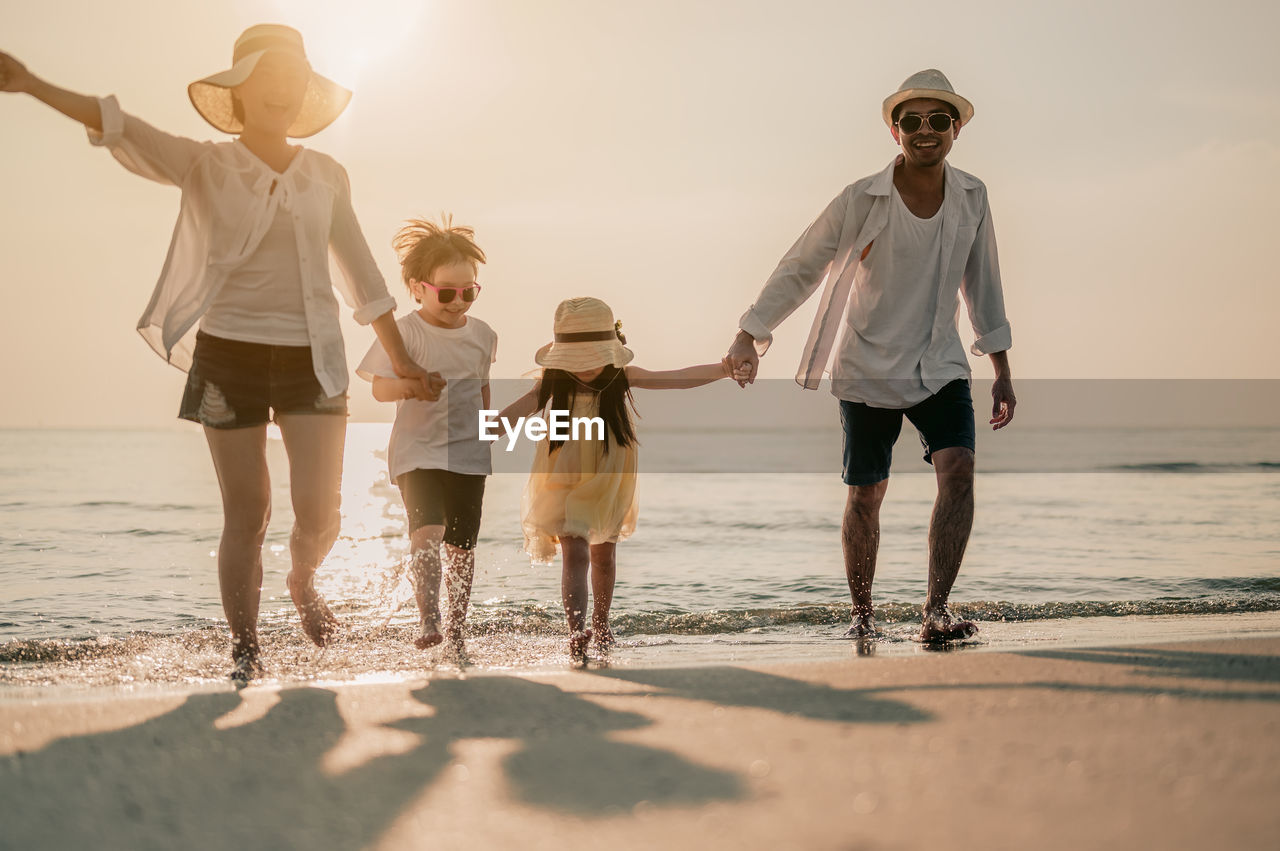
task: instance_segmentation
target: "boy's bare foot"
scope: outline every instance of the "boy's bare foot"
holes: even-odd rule
[[[593,627],[591,631],[593,637],[592,642],[596,648],[603,651],[607,651],[616,646],[617,641],[611,629],[607,625],[601,626],[598,625]]]
[[[592,636],[592,629],[585,629],[583,630],[571,633],[569,641],[569,655],[574,662],[581,664],[585,664],[587,660],[587,649]]]
[[[844,635],[845,638],[858,639],[873,638],[878,634],[873,617],[870,613],[864,613],[862,614],[854,614],[851,625]]]
[[[286,582],[291,597],[300,616],[303,630],[306,634],[317,646],[324,647],[339,629],[340,623],[332,613],[323,599],[314,589],[313,578],[300,579],[291,573],[287,575]]]
[[[441,657],[442,661],[450,662],[459,666],[465,666],[469,660],[467,655],[465,643],[462,633],[452,630],[447,630],[443,637],[443,644]]]
[[[957,618],[946,608],[939,611],[924,614],[920,638],[921,642],[932,643],[962,640],[970,637],[978,632],[978,627],[974,622]]]

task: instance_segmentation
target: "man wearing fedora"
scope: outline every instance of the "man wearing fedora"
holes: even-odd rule
[[[1012,340],[1004,309],[994,232],[985,187],[980,180],[947,164],[946,156],[975,111],[939,70],[929,69],[912,75],[883,102],[882,116],[901,152],[886,169],[845,187],[791,247],[739,322],[740,329],[728,353],[736,370],[754,380],[759,356],[768,351],[773,329],[821,287],[820,301],[796,379],[805,389],[816,389],[828,365],[844,428],[843,477],[849,489],[842,527],[845,568],[853,605],[849,637],[875,636],[871,590],[879,541],[879,509],[887,490],[892,448],[905,415],[919,433],[925,460],[933,465],[939,487],[930,526],[928,588],[922,614],[921,640],[932,642],[969,638],[977,625],[951,615],[947,604],[972,527],[975,431],[969,364],[956,326],[961,296],[976,336],[971,352],[991,357],[996,375],[990,424],[997,430],[1012,422],[1015,402],[1007,353]]]

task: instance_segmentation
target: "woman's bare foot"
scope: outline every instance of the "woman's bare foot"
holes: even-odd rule
[[[962,640],[970,637],[978,632],[978,627],[974,622],[957,618],[948,610],[944,608],[940,611],[924,614],[920,638],[922,642],[931,643]]]
[[[569,640],[569,654],[572,660],[576,663],[585,665],[587,658],[587,649],[592,636],[592,629],[585,629],[583,630],[571,633]]]
[[[858,639],[873,638],[878,634],[873,617],[870,613],[863,613],[861,614],[854,614],[851,625],[844,635],[845,638]]]
[[[429,625],[424,623],[422,627],[422,632],[414,641],[415,646],[419,649],[425,650],[438,645],[444,641],[444,636],[440,631],[437,625]]]
[[[467,664],[469,660],[467,655],[464,637],[460,631],[449,629],[444,633],[441,660],[453,663],[461,667]]]
[[[610,627],[606,625],[594,625],[591,631],[593,638],[592,642],[597,649],[603,651],[608,651],[617,645],[617,641]]]
[[[324,647],[337,632],[340,624],[323,599],[314,589],[313,578],[299,579],[291,572],[285,580],[291,597],[300,616],[303,630],[306,634],[317,646]]]

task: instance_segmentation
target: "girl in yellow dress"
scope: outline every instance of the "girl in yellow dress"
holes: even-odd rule
[[[570,633],[570,656],[582,663],[591,639],[603,650],[615,643],[608,621],[616,575],[615,544],[633,534],[638,514],[636,498],[637,444],[631,416],[634,406],[631,388],[678,389],[697,387],[733,375],[727,361],[664,371],[651,371],[628,365],[633,357],[609,306],[597,298],[566,299],[555,311],[554,340],[536,352],[535,361],[545,369],[532,390],[502,411],[499,417],[509,422],[541,412],[568,411],[570,419],[599,417],[604,428],[575,428],[568,439],[540,441],[521,505],[525,548],[535,562],[550,563],[559,547],[562,557],[562,596]],[[591,626],[587,629],[585,619],[589,573],[593,600]]]

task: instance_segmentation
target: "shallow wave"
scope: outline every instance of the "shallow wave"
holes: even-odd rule
[[[1077,618],[1168,615],[1193,615],[1280,611],[1280,593],[1210,598],[1168,598],[1127,601],[1076,601],[1033,603],[986,601],[956,603],[951,607],[957,615],[982,622],[1023,622]],[[709,611],[660,611],[617,613],[611,623],[619,636],[714,635],[745,633],[776,627],[831,627],[849,622],[848,604],[824,604]],[[21,639],[0,643],[0,665],[65,663],[85,660],[154,655],[160,646],[189,653],[221,652],[227,636],[221,626],[206,626],[173,633],[139,632],[120,637],[105,636],[75,639]],[[564,632],[564,617],[561,609],[536,605],[475,607],[468,624],[469,636],[507,639],[557,637]],[[381,643],[382,637],[394,638],[396,648],[413,630],[409,615],[393,626],[346,615],[355,641]],[[875,618],[883,625],[919,623],[919,603],[892,602],[876,605]],[[285,640],[294,628],[285,624],[264,631],[264,641]],[[1272,587],[1280,580],[1266,580]]]
[[[1231,463],[1207,463],[1186,461],[1124,464],[1105,466],[1099,469],[1108,472],[1145,472],[1191,474],[1200,473],[1229,473],[1274,472],[1280,471],[1280,462],[1266,461]]]

